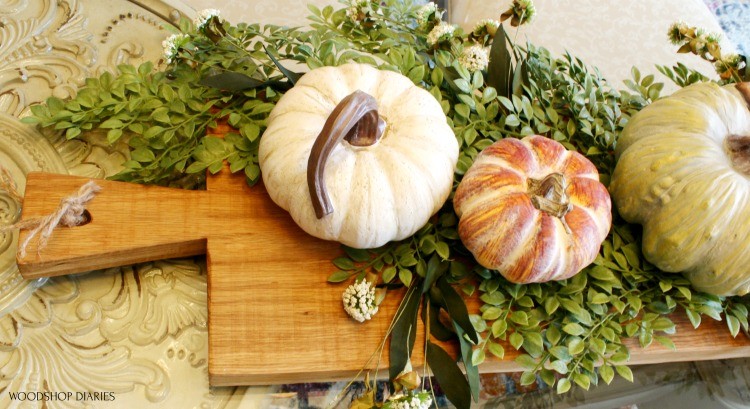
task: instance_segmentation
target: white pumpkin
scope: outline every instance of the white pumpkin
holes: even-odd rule
[[[610,186],[611,194],[620,213],[625,220],[643,225],[643,254],[647,259],[666,272],[684,272],[696,289],[719,295],[747,294],[750,289],[750,113],[748,107],[750,96],[743,97],[734,86],[721,87],[713,83],[700,83],[683,88],[669,97],[656,101],[635,115],[623,131],[616,149],[618,160]]]
[[[391,241],[409,237],[422,227],[442,206],[451,192],[458,153],[458,143],[437,100],[403,75],[360,64],[348,64],[338,67],[321,67],[306,74],[280,100],[269,116],[267,129],[262,136],[259,148],[259,160],[264,184],[272,200],[290,213],[295,222],[309,234],[323,239],[338,241],[354,248],[374,248]]]

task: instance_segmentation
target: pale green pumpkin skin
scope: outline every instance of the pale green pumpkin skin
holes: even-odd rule
[[[646,259],[665,272],[683,272],[696,289],[716,295],[743,295],[750,291],[750,177],[738,169],[728,154],[726,140],[731,135],[750,136],[750,111],[745,101],[733,87],[721,87],[712,83],[700,83],[683,88],[669,97],[657,101],[633,116],[621,135],[616,148],[617,163],[610,187],[611,194],[619,212],[625,220],[643,225],[643,253]]]

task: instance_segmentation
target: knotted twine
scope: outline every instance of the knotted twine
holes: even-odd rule
[[[94,198],[101,189],[94,181],[90,181],[80,187],[76,194],[63,198],[55,212],[44,217],[19,222],[6,226],[0,226],[0,233],[5,233],[15,229],[20,229],[24,230],[33,229],[19,247],[18,254],[21,258],[25,258],[27,248],[33,239],[38,235],[37,244],[37,251],[40,252],[47,244],[55,228],[60,225],[68,227],[75,227],[87,221],[85,214],[86,204]],[[0,179],[0,187],[7,192],[12,198],[20,203],[23,201],[13,181],[7,171],[3,167]]]
[[[0,166],[0,190],[4,191],[14,200],[18,203],[22,205],[23,199],[17,189],[15,182],[12,177],[9,171],[5,167]]]

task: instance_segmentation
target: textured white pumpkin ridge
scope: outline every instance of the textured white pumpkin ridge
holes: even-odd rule
[[[269,117],[269,125],[261,141],[259,156],[264,182],[272,200],[288,211],[296,223],[313,236],[336,241],[355,247],[377,247],[388,241],[406,238],[418,230],[442,205],[450,194],[459,145],[436,99],[401,74],[356,64],[316,69],[305,75],[279,102]],[[368,93],[377,100],[379,113],[386,119],[386,130],[380,141],[370,147],[354,147],[344,140],[332,150],[323,176],[335,211],[319,220],[314,215],[306,180],[306,168],[312,145],[330,113],[339,101],[356,90]]]

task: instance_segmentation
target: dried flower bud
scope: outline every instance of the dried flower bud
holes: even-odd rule
[[[375,291],[375,305],[379,305],[378,306],[382,303],[385,298],[387,294],[387,288],[376,288]]]
[[[725,64],[738,70],[745,68],[746,64],[746,63],[740,55],[736,54],[731,54],[723,58],[722,60]]]
[[[741,78],[740,72],[746,67],[746,63],[740,55],[736,54],[730,54],[722,58],[714,63],[715,69],[722,79],[726,80],[732,78],[732,77]]]
[[[667,34],[670,41],[675,45],[681,45],[677,52],[680,53],[692,53],[710,62],[715,62],[721,60],[721,47],[719,43],[722,35],[715,33],[705,33],[705,31],[696,27],[689,27],[685,22],[678,21],[670,26]]]
[[[536,9],[531,0],[514,0],[509,9],[501,15],[501,22],[509,18],[511,19],[511,26],[516,27],[531,22],[536,13]]]
[[[396,386],[397,390],[405,389],[406,390],[414,390],[418,388],[421,383],[421,379],[418,373],[413,370],[407,372],[405,371],[399,374],[393,381],[394,385]]]
[[[193,20],[194,25],[198,31],[204,29],[212,18],[216,17],[217,19],[220,15],[220,11],[216,9],[205,9],[198,12],[197,16]]]
[[[687,34],[689,29],[686,23],[682,21],[677,21],[671,25],[668,31],[668,37],[671,43],[675,45],[679,45],[683,43],[687,38]]]
[[[370,389],[352,401],[348,409],[372,409],[375,405],[375,391]]]
[[[500,23],[499,21],[492,19],[484,19],[477,22],[472,30],[472,34],[477,37],[480,37],[487,34],[491,37],[494,37],[499,27]]]
[[[197,31],[203,34],[211,40],[215,44],[219,42],[226,34],[218,9],[204,9],[198,13],[197,17],[193,21]]]
[[[704,53],[707,49],[706,47],[707,43],[707,39],[705,35],[701,34],[695,38],[691,39],[689,43],[691,48],[692,52],[699,55]]]

